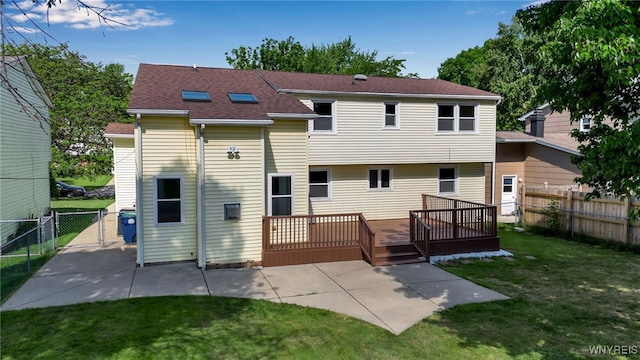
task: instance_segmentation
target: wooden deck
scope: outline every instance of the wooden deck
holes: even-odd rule
[[[402,256],[413,257],[413,251],[418,252],[428,259],[431,255],[438,255],[499,250],[496,221],[496,207],[492,206],[427,195],[423,195],[423,210],[408,211],[408,218],[368,221],[361,213],[351,214],[303,215],[287,216],[264,216],[262,229],[263,239],[263,266],[270,266],[363,259],[375,266],[378,259],[383,264]]]

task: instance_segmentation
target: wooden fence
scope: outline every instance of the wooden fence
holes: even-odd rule
[[[585,193],[573,191],[540,187],[521,187],[518,199],[518,206],[522,220],[527,225],[543,227],[548,227],[548,211],[553,200],[557,201],[559,218],[559,225],[562,230],[575,234],[633,245],[640,245],[640,223],[631,221],[628,214],[635,209],[640,208],[640,199],[636,198],[627,199],[623,201],[609,197],[584,201]]]

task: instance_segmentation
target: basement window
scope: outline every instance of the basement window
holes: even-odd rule
[[[249,93],[229,93],[227,94],[232,103],[258,103],[257,99],[253,94]]]

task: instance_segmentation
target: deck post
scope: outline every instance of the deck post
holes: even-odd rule
[[[452,211],[452,223],[453,227],[452,230],[452,235],[453,239],[457,239],[458,237],[458,230],[457,211],[457,203],[456,205]],[[456,203],[458,202],[456,201],[455,201]]]

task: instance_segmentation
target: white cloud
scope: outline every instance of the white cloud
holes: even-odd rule
[[[484,7],[482,8],[473,10],[469,10],[465,11],[465,15],[470,16],[472,16],[480,14],[501,15],[507,14],[507,10],[501,10],[495,7]]]
[[[147,27],[170,26],[175,21],[166,15],[150,8],[135,8],[116,3],[109,3],[105,0],[83,0],[84,4],[90,7],[89,9],[77,2],[72,0],[63,1],[49,10],[44,4],[34,3],[30,0],[25,0],[17,4],[26,16],[21,13],[11,15],[12,20],[19,22],[31,20],[38,22],[48,23],[52,25],[66,25],[75,29],[93,29],[103,27],[110,27],[123,30],[134,30]],[[97,12],[101,13],[99,17]]]

